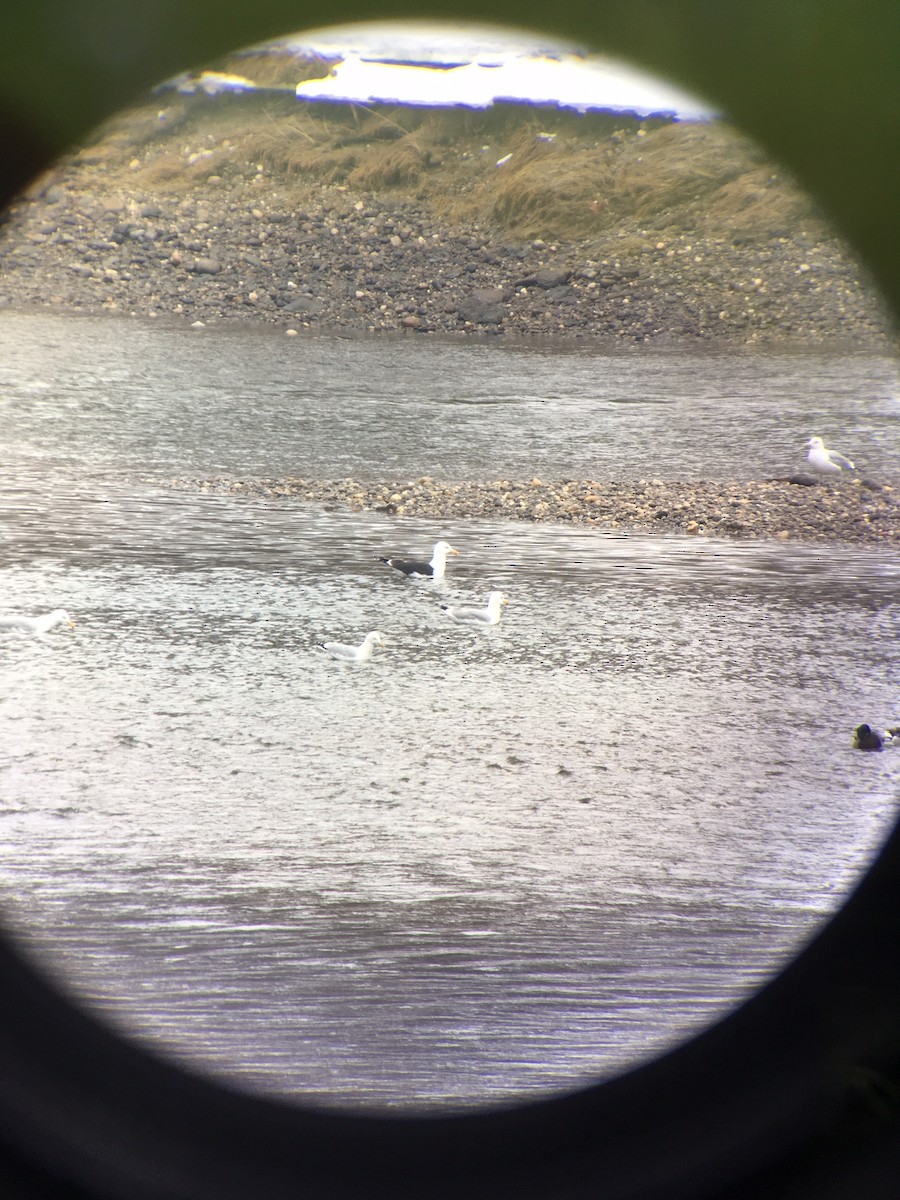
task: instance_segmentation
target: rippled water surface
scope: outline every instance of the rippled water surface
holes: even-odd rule
[[[0,491],[0,610],[37,612],[63,604],[77,616],[76,630],[0,640],[0,903],[46,965],[112,1019],[186,1061],[226,1071],[248,1087],[342,1104],[463,1105],[563,1087],[608,1075],[707,1024],[772,974],[839,905],[895,819],[900,751],[864,756],[848,747],[854,724],[897,717],[900,564],[885,552],[634,536],[484,521],[425,522],[167,490],[149,480],[171,474],[493,477],[499,474],[633,478],[755,478],[796,468],[804,439],[816,431],[886,478],[900,467],[895,363],[861,356],[588,355],[427,342],[287,341],[274,333],[166,330],[145,324],[4,315],[0,320],[0,399],[6,459]],[[407,581],[378,562],[379,554],[423,550],[442,534],[461,550],[442,585]],[[449,624],[440,604],[481,599],[497,586],[512,598],[500,627],[474,633]],[[315,647],[324,636],[356,640],[378,627],[387,645],[366,667],[343,667]]]
[[[756,479],[793,472],[803,465],[803,443],[814,433],[841,449],[864,471],[900,480],[900,410],[896,361],[887,357],[635,352],[602,355],[409,338],[397,341],[289,339],[270,330],[170,329],[119,319],[51,319],[0,313],[0,403],[16,457],[53,458],[80,472],[91,468],[264,475],[292,474],[366,478],[427,473],[443,478],[573,478]]]

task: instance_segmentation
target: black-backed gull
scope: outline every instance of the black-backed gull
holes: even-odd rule
[[[433,555],[430,561],[401,559],[396,557],[381,558],[381,561],[409,576],[421,576],[436,579],[442,579],[445,573],[447,557],[458,555],[458,551],[445,541],[438,541],[433,548]]]

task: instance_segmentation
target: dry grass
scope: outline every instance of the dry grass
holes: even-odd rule
[[[255,48],[240,54],[227,56],[210,69],[241,75],[262,86],[295,88],[300,81],[327,76],[332,64],[320,56],[292,56],[281,53],[268,53],[261,49]]]
[[[372,192],[398,188],[413,189],[417,187],[427,167],[427,159],[411,139],[406,138],[401,141],[385,147],[376,155],[367,155],[348,176],[347,184],[357,190]]]
[[[94,172],[90,186],[173,192],[192,189],[211,173],[233,178],[255,174],[260,164],[272,183],[286,190],[341,185],[386,206],[403,199],[418,199],[438,221],[456,224],[473,222],[507,240],[535,238],[591,242],[631,226],[647,230],[768,237],[771,231],[816,220],[809,200],[751,144],[722,122],[690,125],[504,104],[482,111],[300,103],[291,95],[183,96],[166,92],[108,122],[72,163]],[[297,82],[302,71],[321,74],[322,64],[257,54],[234,57],[216,66],[267,83]]]
[[[742,218],[770,219],[763,211],[764,194],[759,185],[758,155],[748,143],[720,125],[670,125],[629,135],[619,133],[598,145],[559,142],[513,148],[513,156],[493,192],[492,219],[524,236],[563,238],[592,238],[625,220],[682,230],[708,227],[718,211],[730,221],[741,211],[740,196],[750,189],[756,195],[758,208],[752,215],[744,205]],[[786,208],[797,209],[798,197],[794,192]],[[740,182],[749,175],[755,181],[747,187]]]

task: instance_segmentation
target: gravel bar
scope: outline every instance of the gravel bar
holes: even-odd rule
[[[447,482],[424,476],[414,480],[369,482],[347,479],[325,481],[294,478],[272,479],[171,479],[155,481],[182,490],[305,503],[356,512],[375,511],[398,517],[432,518],[438,521],[478,518],[560,523],[611,531],[698,535],[745,539],[774,539],[890,547],[900,544],[900,494],[892,484],[857,478],[824,482],[806,474],[785,478],[754,481],[669,482],[654,479],[629,482],[510,480]]]

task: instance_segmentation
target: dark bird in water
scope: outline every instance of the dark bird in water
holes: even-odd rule
[[[861,724],[854,730],[853,748],[869,751],[882,751],[885,739],[881,733],[873,729],[867,724]]]
[[[438,541],[433,548],[433,555],[430,561],[405,559],[393,557],[381,558],[381,561],[409,576],[419,576],[436,579],[444,578],[447,558],[449,555],[456,556],[459,552],[445,541]]]

